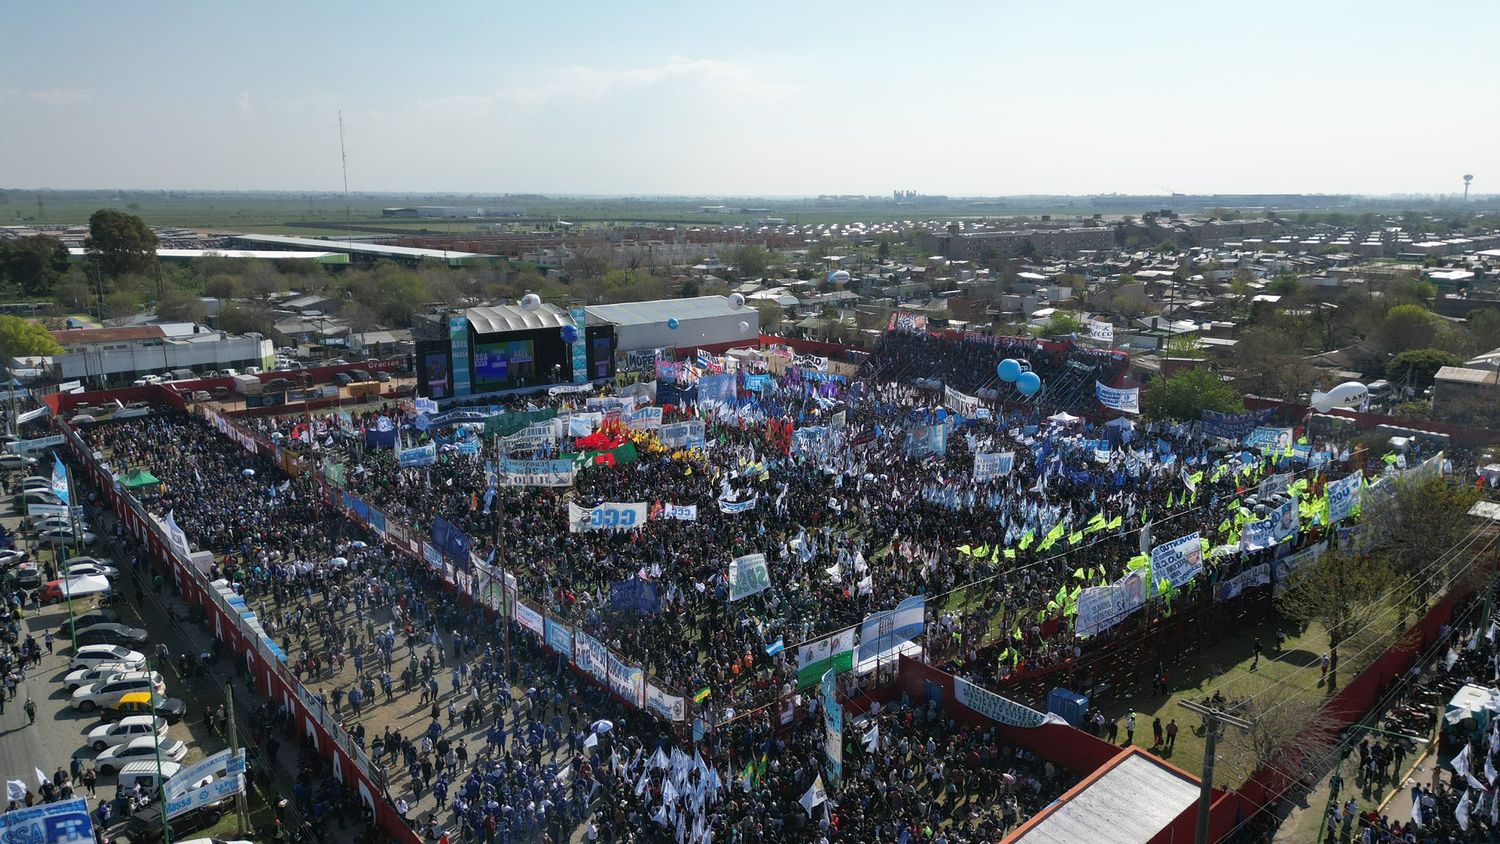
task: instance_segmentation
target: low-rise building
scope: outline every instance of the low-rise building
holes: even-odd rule
[[[193,323],[165,323],[123,327],[63,329],[50,332],[64,351],[46,359],[45,366],[57,380],[86,380],[109,385],[127,384],[146,375],[189,369],[199,375],[226,368],[273,367],[275,358],[273,342],[258,334],[234,335]]]

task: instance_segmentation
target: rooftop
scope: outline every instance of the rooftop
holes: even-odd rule
[[[1450,366],[1444,366],[1438,370],[1435,376],[1435,381],[1455,383],[1464,383],[1474,385],[1495,385],[1500,374],[1492,370]]]
[[[1190,775],[1156,759],[1139,748],[1118,756],[1040,813],[1006,840],[1011,844],[1144,844],[1151,841],[1198,800],[1201,785]]]
[[[86,328],[57,330],[50,332],[56,341],[63,346],[93,345],[100,344],[164,338],[167,334],[159,324],[110,328]]]
[[[386,257],[449,260],[467,258],[492,257],[480,253],[398,246],[278,235],[247,234],[235,236],[236,240],[251,243],[285,247],[292,249],[311,249],[324,251]]]
[[[728,298],[723,296],[701,296],[692,298],[588,306],[587,310],[591,315],[617,325],[643,325],[664,322],[671,318],[683,321],[743,314],[744,308],[737,310],[730,306]]]
[[[560,328],[573,323],[568,313],[553,305],[544,303],[537,310],[527,311],[517,306],[500,304],[466,309],[465,315],[478,334],[551,328]]]

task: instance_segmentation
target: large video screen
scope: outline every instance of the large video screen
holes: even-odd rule
[[[430,398],[437,399],[449,397],[449,382],[448,359],[446,354],[439,352],[425,355],[425,373]]]
[[[535,364],[532,340],[521,340],[496,343],[481,343],[475,345],[473,375],[475,383],[519,383],[522,379],[535,384]]]

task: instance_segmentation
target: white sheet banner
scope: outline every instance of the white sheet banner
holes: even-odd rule
[[[998,453],[976,453],[973,472],[973,481],[981,482],[1008,475],[1012,471],[1014,462],[1014,452],[1002,452]]]
[[[685,721],[685,697],[670,695],[653,684],[647,683],[645,689],[645,699],[646,709],[664,719],[672,721]]]
[[[1091,321],[1089,323],[1090,336],[1093,340],[1105,343],[1113,343],[1114,339],[1114,327],[1112,323],[1100,321]]]
[[[756,553],[742,556],[732,560],[729,568],[730,600],[735,601],[758,593],[770,587],[770,583],[765,554]]]
[[[949,386],[945,386],[945,398],[944,403],[945,407],[966,418],[973,417],[981,406],[981,402],[979,398],[962,393]]]
[[[635,430],[660,429],[662,425],[663,411],[661,407],[645,407],[634,411],[624,418],[630,429]]]
[[[1153,575],[1153,595],[1160,591],[1159,581],[1165,579],[1173,587],[1181,586],[1193,578],[1202,568],[1202,545],[1199,533],[1195,532],[1156,546],[1151,551],[1151,567]]]
[[[1103,406],[1125,413],[1134,414],[1139,414],[1139,388],[1132,388],[1124,389],[1108,387],[1096,381],[1096,396]]]
[[[1350,516],[1359,505],[1362,491],[1362,474],[1357,471],[1337,481],[1329,482],[1326,486],[1329,523],[1336,523]]]
[[[688,521],[697,521],[697,505],[679,505],[668,503],[663,508],[660,514],[660,518]]]
[[[954,678],[955,696],[958,703],[994,721],[1011,727],[1026,728],[1040,727],[1048,721],[1046,715],[1014,701],[1010,700],[961,678]]]
[[[515,602],[515,611],[516,619],[525,627],[531,630],[540,637],[544,635],[544,619],[541,613],[527,605],[518,598]]]
[[[743,501],[731,501],[721,498],[718,502],[719,508],[722,513],[729,514],[736,514],[750,511],[756,508],[758,499],[758,495],[754,495]]]
[[[592,530],[607,530],[636,529],[644,526],[647,520],[647,505],[643,503],[622,503],[606,502],[591,508],[583,508],[569,501],[569,532],[577,533]]]

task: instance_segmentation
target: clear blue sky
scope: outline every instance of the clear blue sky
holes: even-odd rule
[[[771,195],[886,193],[899,187],[944,194],[1294,192],[1433,193],[1460,190],[1462,173],[1476,173],[1475,192],[1500,192],[1500,66],[1493,47],[1500,5],[1490,0],[1427,3],[1363,2],[944,2],[565,3],[438,2],[69,3],[16,1],[0,17],[0,186],[333,190],[340,188],[337,112],[343,109],[352,190]]]

